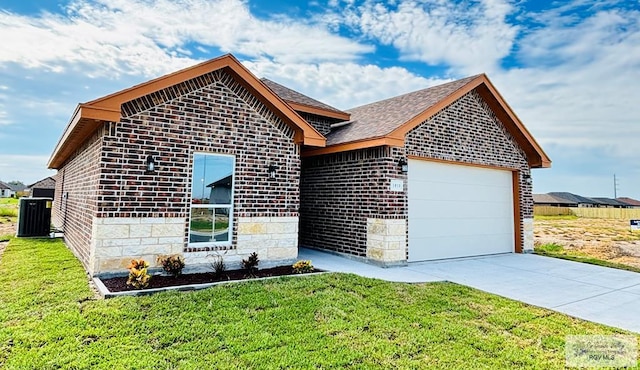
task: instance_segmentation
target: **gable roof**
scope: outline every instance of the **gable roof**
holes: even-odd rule
[[[534,204],[555,204],[574,205],[578,203],[565,199],[559,198],[549,194],[533,194],[533,198]]]
[[[26,187],[30,189],[36,188],[45,189],[55,189],[56,181],[53,177],[47,177],[45,178],[40,180],[35,183],[31,184]]]
[[[549,158],[495,88],[486,75],[481,74],[421,90],[347,110],[352,115],[349,124],[343,125],[327,135],[327,147],[306,151],[305,156],[316,155],[384,145],[403,146],[405,137],[407,133],[463,96],[473,90],[477,91],[525,152],[530,166],[536,168],[550,167],[551,163]]]
[[[214,71],[223,69],[232,76],[280,118],[294,129],[296,143],[305,145],[323,147],[327,140],[310,124],[301,117],[292,108],[255,76],[232,55],[228,54],[132,87],[77,106],[68,125],[56,146],[48,164],[49,168],[60,168],[73,152],[92,134],[105,122],[118,122],[121,118],[121,105],[127,102]]]
[[[615,199],[629,206],[636,206],[640,207],[640,201],[632,198],[626,197],[619,197]]]
[[[12,190],[11,186],[10,186],[6,183],[2,181],[0,181],[0,189],[7,189]]]
[[[591,199],[575,194],[567,192],[551,192],[547,194],[549,194],[556,198],[558,198],[568,200],[577,204],[593,204],[593,205],[597,204],[597,202]]]
[[[379,101],[348,110],[352,117],[351,124],[344,126],[340,129],[328,136],[327,145],[334,145],[354,141],[384,136],[388,134],[435,105],[478,76],[474,76],[463,79]]]
[[[294,110],[298,111],[337,119],[345,121],[350,119],[350,114],[337,109],[329,105],[319,101],[301,93],[286,87],[268,79],[262,77],[261,81],[275,93],[290,105]]]

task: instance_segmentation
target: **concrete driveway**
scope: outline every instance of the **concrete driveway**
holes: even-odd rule
[[[546,308],[579,318],[640,333],[640,273],[631,272],[552,258],[529,254],[507,254],[481,257],[413,263],[401,267],[381,268],[333,254],[301,248],[299,252],[299,259],[311,259],[314,266],[329,271],[354,273],[363,276],[398,282],[419,282],[450,281],[537,306]]]

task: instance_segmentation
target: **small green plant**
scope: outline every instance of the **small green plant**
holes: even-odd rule
[[[180,275],[182,271],[185,266],[185,262],[184,257],[178,254],[173,254],[171,255],[160,255],[157,259],[157,263],[161,265],[164,271],[176,277]]]
[[[126,284],[131,286],[136,289],[143,289],[148,287],[151,277],[151,275],[147,273],[148,263],[142,259],[137,259],[131,260],[131,262],[128,267],[129,271],[129,276]]]
[[[248,272],[249,276],[255,277],[256,274],[258,270],[257,265],[258,267],[259,261],[258,256],[256,252],[252,252],[247,259],[243,259],[242,262],[242,267]]]
[[[314,271],[314,268],[310,260],[300,260],[295,263],[292,266],[293,271],[298,274],[309,273]]]
[[[227,268],[227,267],[224,261],[223,255],[222,255],[217,251],[216,250],[215,255],[211,256],[213,260],[210,264],[212,269],[213,269],[213,274],[215,278],[220,279],[223,275]],[[223,253],[226,254],[226,251]]]

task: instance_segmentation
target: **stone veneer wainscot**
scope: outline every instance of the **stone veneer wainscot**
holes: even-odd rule
[[[210,264],[216,255],[224,256],[225,262],[230,268],[239,268],[241,260],[256,251],[262,261],[261,266],[266,266],[292,263],[297,257],[297,241],[298,217],[238,217],[237,243],[235,249],[216,251],[184,252],[185,239],[184,230],[187,219],[181,218],[137,218],[123,217],[121,218],[93,218],[93,245],[89,268],[90,274],[118,272],[124,270],[132,258],[142,258],[153,264],[158,255],[175,254],[183,254],[189,270],[211,270]]]

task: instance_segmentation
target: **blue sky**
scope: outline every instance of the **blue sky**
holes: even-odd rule
[[[613,174],[618,177],[618,195],[640,199],[640,16],[639,1],[510,1],[506,0],[428,1],[358,1],[326,0],[303,3],[296,1],[184,0],[102,0],[40,1],[2,0],[0,10],[0,181],[20,180],[28,184],[53,173],[45,166],[76,105],[230,51],[258,76],[268,78],[343,109],[474,74],[485,72],[553,161],[553,168],[534,171],[534,192],[569,191],[588,196],[614,196]]]

